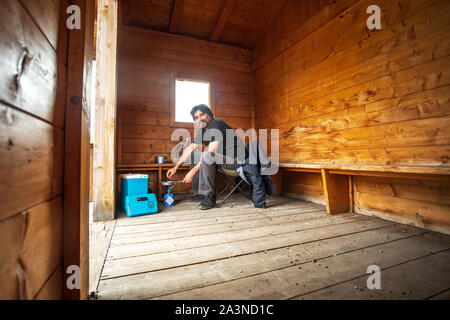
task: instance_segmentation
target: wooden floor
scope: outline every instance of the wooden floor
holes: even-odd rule
[[[99,299],[450,299],[450,236],[357,214],[343,214],[328,216],[323,205],[280,197],[268,200],[269,209],[255,209],[249,201],[236,194],[220,208],[207,211],[195,210],[197,204],[184,200],[158,214],[132,218],[121,216],[115,223],[97,289]],[[369,275],[366,268],[374,264],[381,268],[381,289],[369,290],[366,285]]]

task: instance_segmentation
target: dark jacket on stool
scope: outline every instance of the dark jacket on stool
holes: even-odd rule
[[[268,158],[266,153],[257,140],[248,143],[249,157],[245,160],[245,164],[238,168],[237,170],[242,179],[244,179],[251,187],[253,191],[254,208],[266,208],[266,194],[273,196],[275,195],[275,188],[269,176],[263,174],[265,168],[270,168],[271,164],[270,159]],[[255,155],[257,155],[256,161],[250,161],[250,157]]]

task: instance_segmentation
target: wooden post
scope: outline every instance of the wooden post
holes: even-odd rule
[[[353,177],[352,175],[348,175],[349,187],[349,210],[350,212],[354,212],[354,194],[353,181]]]
[[[97,59],[96,80],[95,130],[94,175],[94,210],[93,221],[99,221],[114,220],[115,196],[115,151],[116,105],[116,60],[118,4],[117,0],[98,0],[97,23],[97,44],[96,55]]]
[[[89,202],[92,202],[93,200],[93,157],[94,145],[92,144],[90,144],[90,155],[89,176],[89,182],[90,180],[89,187]]]
[[[158,175],[157,184],[158,182],[157,189],[157,195],[158,199],[161,199],[162,197],[161,180],[162,182],[162,169],[160,166],[158,169]]]
[[[251,109],[251,128],[255,130],[255,131],[257,130],[256,125],[255,107],[254,94],[254,78],[253,74],[250,78],[250,91],[251,97],[250,95]],[[244,142],[245,144],[245,141]]]
[[[326,199],[327,209],[327,213],[329,214],[344,213],[350,211],[349,196],[349,186],[348,177],[344,175],[336,175],[330,174],[328,169],[321,169],[323,186],[324,190],[324,194]]]
[[[93,54],[94,0],[74,0],[70,3],[79,7],[81,14],[81,29],[69,30],[68,58],[65,142],[64,196],[64,228],[63,262],[64,288],[63,295],[64,299],[87,299],[89,290],[89,164],[90,142],[89,126],[91,85],[90,81],[92,74],[91,65]],[[68,288],[68,281],[73,284],[79,283],[80,287]]]

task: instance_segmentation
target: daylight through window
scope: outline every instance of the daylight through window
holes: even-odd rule
[[[205,104],[210,106],[210,86],[209,82],[192,80],[176,79],[175,96],[175,122],[194,122],[190,114],[191,109],[196,105],[201,104]]]

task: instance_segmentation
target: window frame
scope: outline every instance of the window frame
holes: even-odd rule
[[[209,83],[209,103],[208,105],[215,116],[215,103],[214,99],[215,95],[214,82],[212,78],[196,74],[178,73],[172,72],[170,78],[170,84],[171,88],[170,93],[170,126],[173,127],[189,128],[189,129],[193,128],[194,123],[188,122],[176,122],[175,119],[176,105],[175,107],[176,81],[179,80],[185,80],[195,82],[205,82]]]

